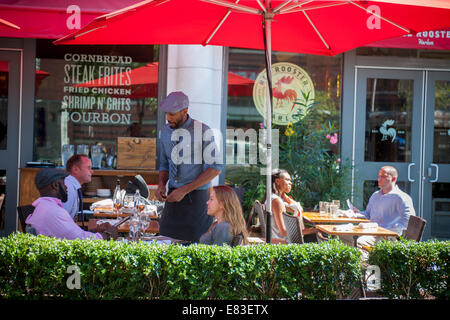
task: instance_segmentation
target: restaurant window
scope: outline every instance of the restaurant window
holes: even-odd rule
[[[373,193],[380,190],[377,180],[365,180],[363,186],[363,207],[358,209],[362,210],[365,210]],[[408,194],[411,194],[411,183],[407,181],[397,181],[396,185],[400,188],[399,189]]]
[[[54,162],[58,165],[63,165],[62,155],[63,147],[73,153],[88,153],[93,145],[101,145],[104,155],[101,167],[115,167],[114,161],[105,162],[109,155],[110,160],[117,154],[117,137],[156,137],[158,78],[158,46],[55,46],[49,40],[37,40],[36,64],[37,74],[35,98],[34,143],[34,151],[33,160]]]
[[[314,107],[320,116],[316,125],[320,126],[332,122],[336,129],[340,132],[341,112],[341,101],[343,65],[343,55],[333,57],[280,52],[272,52],[272,77],[274,102],[273,107],[273,122],[279,130],[281,140],[286,127],[292,119],[287,115],[279,113],[280,108],[291,110],[282,103],[292,103],[296,99],[301,99],[298,87],[295,95],[291,89],[289,81],[295,82],[295,78],[300,78],[306,85],[302,87],[314,90],[314,99],[310,100],[308,104],[314,102]],[[259,80],[258,75],[266,68],[264,51],[235,48],[230,48],[229,54],[228,87],[227,129],[241,129],[246,130],[251,128],[257,131],[263,126],[264,119],[257,107],[253,98],[255,81]],[[337,144],[334,152],[339,152]],[[279,76],[275,75],[279,70]]]
[[[8,88],[9,70],[9,66],[7,61],[0,61],[0,150],[7,150],[7,134],[8,112]]]

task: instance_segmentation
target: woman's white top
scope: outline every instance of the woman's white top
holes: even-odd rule
[[[276,224],[275,219],[272,219],[271,230],[272,228],[272,238],[277,238],[286,240],[288,238],[283,235],[282,236]],[[271,204],[273,200],[278,198],[279,199],[285,204],[285,203],[282,198],[277,195],[272,193]],[[266,199],[265,205],[267,209],[268,208],[268,204]]]

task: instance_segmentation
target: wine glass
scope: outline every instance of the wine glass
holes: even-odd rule
[[[139,232],[140,224],[140,220],[139,215],[138,215],[134,213],[132,214],[131,214],[129,222],[130,234],[131,241],[137,241],[138,236]]]
[[[134,208],[134,196],[129,194],[125,194],[123,201],[123,206],[126,208]]]
[[[120,212],[122,207],[123,207],[123,198],[121,192],[115,192],[114,196],[113,197],[113,201],[114,213],[118,215],[119,215]]]
[[[140,214],[140,227],[142,236],[144,236],[146,235],[146,231],[150,224],[151,218],[151,211],[144,209]]]
[[[144,210],[146,206],[145,199],[141,196],[139,197],[137,197],[135,201],[135,206],[139,213],[142,213]]]

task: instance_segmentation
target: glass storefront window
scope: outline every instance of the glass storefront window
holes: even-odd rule
[[[411,158],[411,139],[413,84],[413,80],[391,79],[367,78],[366,111],[365,154],[365,161],[400,162],[409,162]]]
[[[432,183],[432,211],[431,232],[431,236],[439,238],[446,239],[450,238],[450,183]]]
[[[434,123],[434,142],[433,163],[450,163],[450,81],[437,80],[435,87],[435,100]]]
[[[0,61],[0,150],[7,150],[7,133],[8,111],[8,82],[9,68],[8,61]]]
[[[37,40],[36,64],[37,74],[35,101],[34,148],[33,161],[50,161],[62,165],[61,146],[69,144],[81,150],[79,146],[86,145],[90,151],[92,145],[102,145],[105,155],[114,155],[117,151],[117,137],[156,137],[158,77],[158,46],[55,46],[49,40]]]
[[[227,128],[240,128],[244,129],[252,128],[256,130],[260,128],[260,123],[264,122],[263,118],[257,110],[253,98],[253,85],[258,76],[266,67],[265,63],[264,52],[260,50],[255,50],[234,48],[230,48],[229,58]],[[329,120],[333,122],[338,129],[340,128],[341,95],[342,85],[342,54],[335,57],[320,56],[290,53],[277,52],[273,52],[272,59],[272,65],[281,62],[293,64],[303,69],[311,79],[314,87],[315,95],[316,108],[320,108],[322,114],[324,123]],[[244,82],[240,85],[233,85],[230,80],[230,76],[234,74],[247,78],[248,82]],[[274,101],[274,107],[275,110],[279,101],[276,97],[276,82],[273,86],[275,100]],[[285,84],[280,82],[281,89],[282,93],[289,89]]]
[[[380,190],[378,186],[378,181],[374,180],[366,180],[365,182],[364,180],[363,191],[363,208],[359,208],[357,209],[364,210],[366,208],[370,198],[374,192]],[[410,182],[402,181],[398,181],[397,184],[400,190],[401,190],[408,194],[411,194],[411,184]]]

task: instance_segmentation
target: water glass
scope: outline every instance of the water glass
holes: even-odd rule
[[[130,233],[129,234],[132,242],[133,241],[137,241],[139,237],[140,221],[139,215],[133,213],[130,217],[129,222]]]
[[[149,227],[151,220],[150,216],[151,212],[149,211],[143,210],[140,214],[140,227],[141,235],[144,236],[145,236],[147,228]]]
[[[337,213],[338,207],[336,204],[332,204],[328,207],[330,207],[330,211],[331,217],[337,217]]]
[[[319,213],[320,215],[324,215],[326,214],[326,210],[325,203],[327,202],[321,201],[319,203]]]
[[[123,206],[126,208],[133,208],[135,207],[134,200],[134,196],[130,194],[125,194],[124,198],[123,199]]]
[[[62,151],[61,149],[62,155],[62,159],[63,165],[65,168],[68,159],[72,156],[74,155],[74,150],[75,152],[74,145],[70,144],[65,144],[63,145],[62,146]]]
[[[101,164],[103,157],[103,146],[99,145],[93,145],[91,148],[91,155],[92,167],[95,168],[99,169],[101,168]]]
[[[77,154],[85,154],[87,157],[89,154],[89,146],[87,145],[77,145]]]
[[[325,209],[325,213],[328,217],[329,216],[331,215],[330,206],[331,203],[327,202],[324,203]]]
[[[338,210],[340,207],[340,200],[333,200],[332,203],[333,205],[337,205]]]

